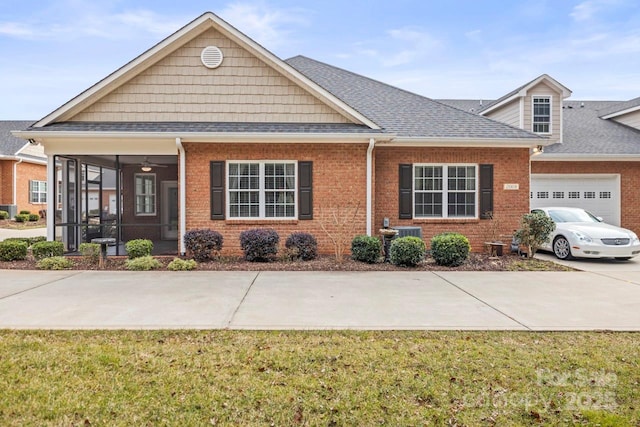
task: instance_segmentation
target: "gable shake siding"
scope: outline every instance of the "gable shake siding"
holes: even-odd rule
[[[345,123],[349,121],[238,45],[212,28],[201,35],[188,43],[73,117],[70,121],[127,121],[131,122],[152,121],[262,122]],[[222,65],[215,69],[206,68],[201,62],[200,55],[203,48],[213,45],[220,47],[224,57]]]

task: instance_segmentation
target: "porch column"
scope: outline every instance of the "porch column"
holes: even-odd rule
[[[56,171],[54,155],[50,154],[47,154],[47,213],[46,217],[47,231],[47,241],[54,241],[55,222],[56,208],[55,191],[57,183],[56,182]]]

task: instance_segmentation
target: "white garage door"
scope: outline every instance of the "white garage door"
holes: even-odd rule
[[[603,218],[605,222],[620,226],[620,175],[608,174],[531,174],[531,200],[530,204],[532,209],[539,207],[552,206],[579,207]]]

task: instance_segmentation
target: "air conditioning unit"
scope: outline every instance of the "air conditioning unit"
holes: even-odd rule
[[[422,229],[421,227],[413,226],[396,226],[392,228],[399,231],[397,237],[401,237],[412,236],[422,239]]]
[[[18,212],[17,211],[17,205],[0,205],[0,210],[5,211],[9,213],[9,218],[12,218],[16,216]]]

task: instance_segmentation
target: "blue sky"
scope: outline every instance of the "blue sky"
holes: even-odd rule
[[[607,99],[626,100],[640,96],[640,3],[636,0],[501,0],[396,0],[391,2],[374,0],[332,0],[312,1],[268,0],[210,1],[192,0],[2,0],[0,11],[0,119],[39,119],[206,11],[212,11],[283,59],[300,54],[371,77],[432,98],[459,98],[496,99],[543,73],[549,74],[573,91],[572,99],[587,100]]]

